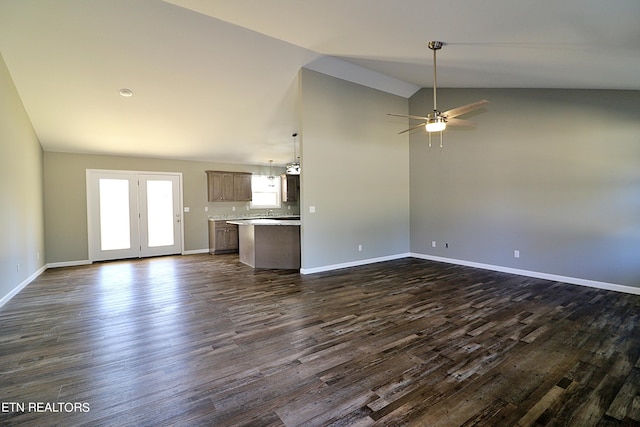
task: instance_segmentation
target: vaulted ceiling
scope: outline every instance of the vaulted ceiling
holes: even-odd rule
[[[305,67],[405,97],[432,84],[432,56],[425,43],[433,39],[447,43],[438,56],[438,87],[492,87],[640,89],[640,1],[562,0],[483,1],[383,0],[0,0],[0,50],[44,150],[257,164],[285,163],[293,158],[293,133],[301,130],[297,112],[299,68]],[[118,92],[127,87],[134,94],[123,98]]]

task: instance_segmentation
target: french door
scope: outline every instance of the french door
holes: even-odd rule
[[[89,260],[95,261],[177,254],[182,253],[181,174],[123,171],[87,170],[87,196]]]

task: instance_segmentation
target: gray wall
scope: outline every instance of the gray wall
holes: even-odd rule
[[[86,169],[100,169],[165,172],[182,172],[184,206],[190,208],[190,213],[184,213],[184,251],[201,251],[208,248],[207,220],[210,215],[248,213],[245,209],[249,202],[207,202],[207,183],[205,170],[215,170],[249,172],[260,174],[268,174],[268,165],[260,166],[224,164],[207,162],[186,161],[144,158],[45,152],[44,158],[46,241],[47,263],[74,263],[88,260],[86,179]],[[299,213],[298,203],[282,203],[282,209],[275,212],[290,213]],[[273,167],[273,174],[284,172],[284,168]],[[232,206],[236,206],[236,212],[232,211]]]
[[[0,263],[0,303],[13,290],[27,283],[31,277],[44,267],[45,254],[44,247],[43,174],[42,176],[43,151],[4,62],[0,55],[0,246],[1,250]]]
[[[485,109],[464,116],[478,123],[477,129],[448,128],[444,135],[444,148],[439,148],[437,143],[429,149],[424,131],[414,132],[410,139],[411,175],[411,251],[415,253],[609,283],[640,287],[640,91],[570,90],[445,89],[438,92],[439,108],[443,110],[485,98],[491,102]],[[422,115],[432,110],[432,90],[422,90],[410,99],[410,113]],[[520,258],[514,258],[513,251],[520,250]],[[430,247],[432,240],[437,242],[437,248]]]
[[[302,122],[301,143],[302,165],[302,272],[311,272],[338,265],[361,263],[370,260],[407,254],[409,247],[409,182],[408,135],[396,135],[399,130],[397,122],[387,120],[385,114],[389,112],[406,113],[408,108],[407,99],[382,92],[312,71],[303,69],[301,73],[301,108]],[[317,213],[309,213],[309,206],[315,206]],[[357,252],[360,244],[363,248],[362,252]]]

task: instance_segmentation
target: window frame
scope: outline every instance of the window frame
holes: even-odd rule
[[[252,199],[249,205],[249,209],[278,209],[282,207],[281,194],[281,184],[279,176],[275,176],[274,183],[274,187],[270,188],[267,185],[269,175],[264,175],[252,174]],[[277,201],[273,204],[256,203],[255,201],[260,199],[260,196],[256,197],[257,194],[274,194]]]

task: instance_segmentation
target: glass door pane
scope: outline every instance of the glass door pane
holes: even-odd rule
[[[99,186],[100,243],[102,251],[112,250],[131,249],[129,190],[129,179],[99,179]]]
[[[139,183],[140,229],[141,257],[175,254],[182,253],[180,186],[180,176],[176,174],[138,174]]]
[[[156,180],[150,180],[146,182],[147,186],[146,198],[147,200],[147,231],[148,247],[170,246],[174,245],[174,231],[173,224],[174,220],[173,191],[172,181]]]

